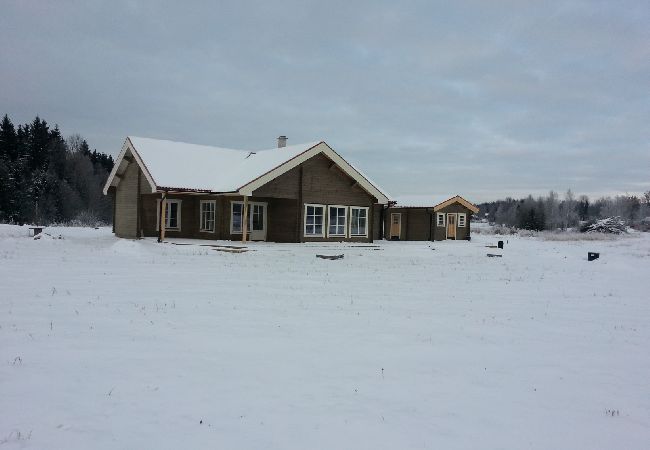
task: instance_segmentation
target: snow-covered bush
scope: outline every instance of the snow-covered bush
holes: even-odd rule
[[[598,220],[592,223],[584,225],[580,230],[584,233],[597,233],[618,234],[627,233],[627,228],[625,222],[618,216]]]
[[[85,210],[77,214],[74,219],[64,225],[75,227],[93,227],[106,226],[107,224],[99,218],[98,214],[93,211],[89,210]]]
[[[472,233],[476,234],[500,236],[516,235],[520,237],[531,238],[538,238],[545,241],[604,241],[617,239],[618,234],[608,233],[588,233],[570,229],[568,230],[539,231],[520,229],[509,227],[496,225],[487,227],[484,226],[472,228]]]

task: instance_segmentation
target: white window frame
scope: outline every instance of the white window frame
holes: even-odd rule
[[[263,202],[249,201],[249,212],[248,233],[255,232],[259,232],[263,231],[266,236],[267,230],[267,224],[268,206],[268,202]],[[253,230],[254,214],[255,206],[263,206],[263,230]]]
[[[369,207],[351,206],[349,208],[349,237],[368,237],[369,229]],[[365,234],[352,234],[352,225],[353,216],[352,211],[356,209],[357,210],[365,210]]]
[[[457,218],[457,227],[461,228],[465,228],[466,226],[466,214],[464,213],[458,213]]]
[[[303,237],[324,237],[326,230],[328,226],[328,209],[327,205],[321,204],[315,204],[308,203],[304,204]],[[307,208],[309,207],[322,208],[322,232],[319,234],[307,234]]]
[[[439,227],[445,227],[446,225],[446,217],[444,213],[436,213],[436,226]]]
[[[217,215],[216,212],[216,200],[200,200],[199,217],[199,224],[200,232],[208,232],[212,233],[216,232]],[[203,205],[211,204],[213,209],[212,211],[213,217],[212,222],[212,229],[204,228],[204,214]]]
[[[243,234],[243,229],[236,232],[233,228],[233,215],[234,205],[238,204],[242,205],[242,229],[243,227],[244,220],[248,219],[247,231],[247,235],[250,235],[252,230],[252,213],[251,213],[253,205],[259,205],[264,206],[264,230],[257,230],[260,231],[264,231],[265,235],[268,231],[267,228],[268,202],[260,202],[248,201],[248,218],[243,217],[244,214],[243,201],[231,201],[230,216],[230,234],[240,235]]]
[[[328,205],[327,210],[327,237],[339,237],[348,238],[348,206],[344,205]],[[344,215],[343,234],[337,234],[339,233],[334,234],[330,233],[330,211],[335,208],[344,210]]]
[[[182,200],[178,199],[166,199],[167,206],[165,209],[166,213],[170,211],[169,206],[170,203],[174,203],[178,204],[177,209],[177,227],[171,227],[167,226],[167,217],[165,217],[165,230],[174,231],[181,231],[181,226],[182,204]],[[160,213],[161,203],[162,199],[158,199],[157,202],[156,227],[156,230],[159,231],[160,227]]]

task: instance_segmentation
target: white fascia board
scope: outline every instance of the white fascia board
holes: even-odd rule
[[[364,190],[377,199],[378,203],[386,204],[390,199],[384,194],[337,153],[324,142],[320,143],[272,170],[243,186],[238,189],[239,194],[250,196],[257,189],[274,179],[292,169],[316,155],[322,153],[332,160],[336,164],[349,176],[355,180]]]
[[[108,177],[103,189],[103,195],[107,195],[109,187],[111,187],[120,165],[125,155],[128,148],[128,139],[126,139],[121,150],[116,159],[114,163],[113,167]]]
[[[153,193],[157,192],[157,187],[153,178],[146,167],[137,151],[134,147],[129,138],[127,136],[121,151],[116,159],[112,170],[111,171],[103,189],[103,194],[107,195],[109,187],[113,185],[115,178],[127,152],[130,151],[146,178],[151,188],[151,192]]]

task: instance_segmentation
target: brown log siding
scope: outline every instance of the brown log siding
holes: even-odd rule
[[[385,210],[384,225],[384,235],[385,239],[390,239],[390,222],[392,213],[400,213],[402,217],[400,240],[419,241],[442,240],[446,240],[446,225],[443,227],[438,227],[436,221],[436,215],[438,212],[446,214],[449,213],[466,213],[466,227],[457,227],[457,240],[465,240],[471,235],[470,222],[472,213],[470,210],[458,203],[455,203],[433,213],[433,207],[429,208],[403,207],[405,208],[392,207]]]
[[[353,179],[332,164],[331,160],[323,155],[317,155],[254,191],[249,202],[267,202],[267,240],[277,242],[336,241],[371,242],[376,229],[374,206],[376,199],[354,183]],[[181,231],[166,230],[166,237],[241,240],[242,234],[230,234],[231,206],[232,201],[243,201],[243,197],[228,195],[205,195],[169,193],[167,198],[181,200]],[[305,237],[303,231],[304,203],[368,207],[368,237],[353,237],[349,238],[337,237],[327,238]],[[157,236],[158,204],[161,194],[141,194],[141,225],[145,236]],[[200,231],[200,200],[216,200],[216,229],[214,233]]]
[[[466,213],[466,227],[457,227],[457,240],[466,240],[471,234],[470,225],[472,213],[470,210],[458,203],[455,203],[435,212],[437,213],[445,213],[445,217],[447,213]],[[434,221],[435,233],[435,240],[446,240],[446,227],[438,227]]]

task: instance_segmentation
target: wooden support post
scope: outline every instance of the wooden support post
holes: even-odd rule
[[[111,198],[112,206],[112,232],[115,233],[116,208],[116,188],[115,186],[111,186],[108,190],[109,194]]]
[[[243,210],[242,215],[242,243],[246,243],[247,238],[248,226],[248,196],[244,196]]]
[[[158,242],[160,243],[164,241],[165,236],[166,214],[166,192],[164,192],[162,196],[161,204],[160,208],[159,227],[159,233]]]
[[[137,187],[136,210],[137,213],[136,218],[136,234],[137,238],[142,238],[142,210],[141,187],[141,179],[142,171],[138,167]]]

